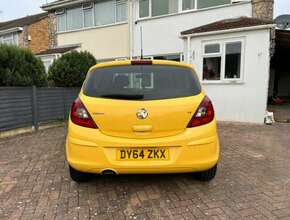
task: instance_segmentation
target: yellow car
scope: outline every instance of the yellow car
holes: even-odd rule
[[[152,60],[126,60],[97,64],[90,69],[79,95],[72,105],[66,142],[66,158],[69,165],[71,178],[76,182],[88,180],[89,173],[104,174],[142,174],[194,172],[200,180],[209,181],[215,177],[219,156],[219,143],[213,106],[210,100],[202,90],[199,80],[193,68],[189,65],[171,61]]]

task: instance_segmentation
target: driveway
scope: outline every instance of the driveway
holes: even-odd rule
[[[166,175],[128,175],[112,177],[97,177],[87,183],[78,184],[70,180],[64,157],[65,127],[60,127],[42,131],[36,133],[0,140],[0,219],[71,219],[118,219],[238,219],[290,219],[290,124],[277,124],[270,126],[243,124],[221,123],[219,128],[222,150],[221,160],[218,173],[215,179],[209,183],[202,183],[194,180],[190,174]]]

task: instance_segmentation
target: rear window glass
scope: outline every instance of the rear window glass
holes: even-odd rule
[[[201,91],[201,87],[197,77],[190,68],[162,65],[129,65],[127,66],[119,66],[100,68],[97,69],[88,74],[83,87],[83,91],[85,95],[92,97],[130,100],[150,100],[167,99],[192,96],[199,94]]]

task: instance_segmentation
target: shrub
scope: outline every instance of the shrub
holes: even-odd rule
[[[60,87],[78,87],[82,86],[82,84],[90,67],[96,64],[96,61],[93,55],[88,52],[81,52],[73,51],[71,52],[66,54],[54,61],[49,70],[49,80],[53,81],[55,86]]]
[[[0,44],[0,86],[33,86],[31,85],[39,86],[43,86],[47,85],[47,80],[44,66],[41,60],[35,57],[32,52],[28,49],[20,48],[15,46]]]

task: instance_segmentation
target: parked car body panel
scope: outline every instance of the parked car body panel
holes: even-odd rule
[[[186,127],[196,112],[205,95],[203,91],[196,95],[192,96],[168,99],[154,100],[130,100],[108,99],[96,97],[90,97],[84,94],[83,88],[80,93],[79,98],[86,108],[89,114],[98,128],[96,129],[83,127],[73,123],[70,117],[68,128],[68,133],[66,143],[66,157],[70,166],[79,171],[91,173],[101,173],[106,170],[111,170],[118,174],[133,173],[161,173],[192,172],[208,170],[217,164],[219,157],[219,144],[215,119],[204,125],[191,128]],[[140,154],[149,151],[159,149],[157,154],[163,151],[165,158],[153,158],[152,160],[148,157],[142,159],[141,157],[122,160],[119,154],[126,151]],[[130,65],[132,61],[121,61],[95,65],[97,66],[91,68],[90,72],[98,68]],[[178,66],[192,69],[190,65],[167,61],[153,61],[153,65],[167,65]],[[146,109],[148,116],[141,121],[135,114],[141,109]]]

